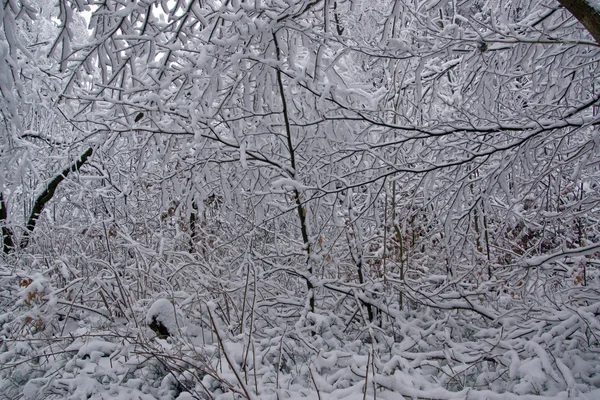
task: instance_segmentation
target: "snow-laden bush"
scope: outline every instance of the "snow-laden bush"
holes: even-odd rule
[[[547,302],[534,307],[515,296],[504,312],[491,322],[472,310],[446,310],[420,306],[412,311],[401,311],[384,301],[357,297],[350,301],[359,311],[351,320],[335,315],[306,313],[306,323],[289,324],[279,315],[257,306],[251,310],[253,323],[240,330],[238,326],[225,323],[223,310],[210,296],[166,297],[162,293],[156,300],[140,299],[132,303],[131,319],[111,317],[103,301],[93,308],[79,302],[65,286],[58,288],[63,278],[47,270],[33,273],[3,266],[0,290],[3,312],[0,316],[2,334],[0,380],[5,398],[21,396],[26,399],[134,398],[153,399],[301,398],[351,398],[401,396],[407,398],[468,399],[492,399],[595,398],[599,393],[600,369],[598,361],[600,301],[593,302],[594,292],[589,286],[569,291],[562,304]],[[371,323],[366,319],[366,300],[375,308],[378,320]],[[148,326],[160,321],[168,330],[170,335],[163,335]],[[480,305],[490,313],[502,311],[495,302]]]

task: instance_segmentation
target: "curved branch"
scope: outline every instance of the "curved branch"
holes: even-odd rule
[[[46,204],[52,199],[59,184],[65,179],[66,179],[70,172],[78,171],[87,161],[94,151],[90,146],[80,157],[74,164],[66,168],[51,181],[43,192],[37,196],[29,218],[26,225],[26,230],[20,244],[21,249],[27,247],[31,234],[34,230],[38,219]]]
[[[566,8],[586,29],[600,45],[600,11],[594,7],[586,0],[558,0],[560,4]]]

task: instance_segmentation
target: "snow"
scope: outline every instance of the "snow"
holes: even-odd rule
[[[600,0],[586,0],[586,1],[591,7],[595,9],[596,12],[600,13]]]
[[[172,334],[178,331],[178,327],[174,304],[167,299],[163,298],[155,301],[150,307],[146,315],[146,323],[149,324],[156,322],[160,323],[167,329],[170,334]]]
[[[24,1],[10,0],[0,16],[0,150],[1,225],[4,242],[15,238],[15,249],[3,248],[0,257],[0,397],[32,399],[343,399],[600,399],[600,226],[600,160],[597,105],[599,49],[586,43],[584,27],[543,2],[423,1],[417,11],[406,2],[231,1],[106,2],[106,7],[90,6],[89,0],[35,0],[36,11]],[[82,147],[95,145],[93,158],[61,184],[55,197],[44,190]],[[28,215],[39,196],[51,196],[26,244]],[[77,29],[77,10],[91,10],[91,31]],[[588,2],[600,12],[599,0]]]
[[[285,188],[286,190],[290,190],[294,189],[298,191],[305,191],[303,190],[309,189],[309,187],[304,185],[300,182],[296,180],[288,178],[280,178],[275,180],[271,183],[272,187],[277,188]]]

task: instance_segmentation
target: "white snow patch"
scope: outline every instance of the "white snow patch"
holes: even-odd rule
[[[167,329],[171,333],[176,332],[178,328],[175,311],[174,305],[167,299],[162,298],[157,300],[153,303],[148,311],[146,316],[146,320],[147,324],[151,324],[154,320],[163,324]]]
[[[587,0],[587,2],[590,6],[596,10],[596,12],[600,13],[600,0]]]

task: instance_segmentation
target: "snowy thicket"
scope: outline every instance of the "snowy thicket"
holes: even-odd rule
[[[2,253],[0,260],[0,399],[268,399],[323,398],[525,399],[600,398],[600,146],[598,105],[600,45],[558,1],[357,0],[93,1],[9,0],[0,11],[0,218]]]

